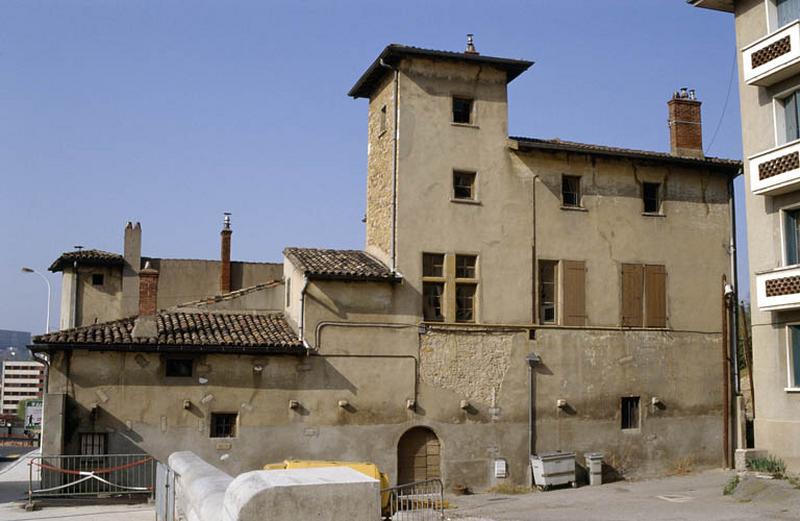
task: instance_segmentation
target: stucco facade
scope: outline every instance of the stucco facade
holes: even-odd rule
[[[391,45],[383,54],[387,67],[373,65],[350,94],[369,98],[368,125],[366,259],[351,252],[287,249],[282,269],[282,315],[307,350],[305,355],[241,355],[214,351],[213,346],[184,346],[180,352],[195,359],[196,374],[179,381],[163,376],[170,346],[131,347],[71,344],[55,336],[38,340],[41,349],[52,352],[48,419],[64,427],[64,437],[45,435],[45,451],[75,451],[80,432],[107,431],[113,450],[145,450],[160,459],[176,449],[190,448],[230,473],[289,458],[372,460],[395,481],[401,473],[403,438],[416,427],[431,429],[436,441],[429,453],[446,485],[485,489],[505,478],[517,484],[530,482],[528,454],[553,450],[606,452],[609,469],[630,477],[663,474],[680,465],[715,466],[722,462],[721,276],[730,276],[730,181],[739,168],[736,162],[618,149],[553,146],[508,136],[507,84],[531,63],[450,53],[411,52]],[[664,325],[657,327],[623,327],[623,265],[658,265],[664,274]],[[431,320],[423,306],[424,253],[443,255],[443,320]],[[565,261],[583,262],[582,325],[566,325],[563,316],[573,296],[566,293]],[[557,261],[558,304],[553,322],[540,321],[541,260]],[[223,439],[208,437],[212,413],[238,413],[237,436]],[[456,292],[466,278],[451,273],[461,255],[475,259],[467,281],[475,295],[466,300]],[[564,175],[580,177],[580,204],[565,209],[561,183]],[[643,215],[642,182],[660,184],[661,202],[658,211]],[[474,173],[471,198],[454,193],[454,170]],[[471,100],[470,121],[453,122],[453,96]],[[636,417],[624,428],[622,398],[636,398]],[[508,478],[494,477],[494,462],[502,458],[508,463]],[[305,262],[337,257],[332,269],[321,270]],[[455,312],[466,301],[472,302],[469,315]],[[237,307],[235,298],[225,303],[227,311]]]
[[[701,7],[712,7],[734,14],[738,53],[739,85],[746,196],[747,230],[750,272],[748,276],[751,296],[753,367],[755,394],[754,434],[756,447],[784,460],[790,470],[800,472],[800,379],[796,379],[790,326],[800,322],[800,302],[792,290],[785,296],[789,304],[775,307],[771,301],[774,297],[765,291],[766,280],[783,278],[782,273],[796,263],[787,254],[792,247],[785,231],[790,212],[800,204],[800,187],[796,183],[796,170],[782,169],[777,176],[766,176],[762,157],[766,151],[780,158],[792,153],[795,138],[787,127],[785,103],[800,87],[800,75],[787,60],[788,54],[771,55],[764,51],[775,39],[782,39],[796,27],[797,1],[784,2],[779,13],[778,4],[773,0],[735,0],[707,6],[702,2],[694,2]],[[777,189],[761,185],[774,179],[784,179],[783,186]]]

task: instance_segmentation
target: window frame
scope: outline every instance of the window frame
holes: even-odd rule
[[[792,337],[793,337],[792,328],[798,328],[798,333],[800,333],[800,322],[792,322],[786,324],[786,350],[787,376],[786,385],[783,391],[790,392],[800,392],[800,364],[798,364],[798,370],[797,374],[793,375],[795,360],[794,358]],[[800,355],[800,346],[798,349],[798,355]]]
[[[558,325],[560,316],[559,307],[560,300],[559,295],[560,284],[559,283],[560,261],[549,259],[539,259],[537,274],[539,279],[537,286],[538,294],[537,302],[538,312],[537,317],[540,324]],[[553,289],[553,302],[551,303],[553,311],[553,319],[549,321],[545,320],[544,315],[545,309],[543,299],[544,292],[543,270],[547,266],[552,266],[552,271],[553,279],[552,283]]]
[[[641,431],[642,419],[641,396],[635,395],[620,396],[620,430],[624,432],[636,432]],[[626,400],[631,401],[635,406],[635,422],[631,421],[631,413],[628,411],[628,418],[627,427],[625,422],[626,416],[625,410],[633,411],[634,408],[625,408]]]
[[[566,209],[583,208],[582,180],[582,175],[561,174],[561,207]],[[566,195],[565,186],[568,180],[574,180],[576,183],[574,195],[576,200],[575,204],[571,204],[567,203],[565,195]]]
[[[454,202],[478,202],[477,189],[477,171],[458,169],[454,169],[452,172],[452,181],[451,200]],[[466,176],[472,179],[469,185],[469,189],[470,195],[467,197],[462,197],[457,194],[457,187],[456,180],[458,176]]]
[[[105,278],[104,273],[97,272],[93,272],[91,275],[91,285],[94,287],[100,286],[100,287],[104,286],[104,284]],[[99,280],[99,283],[96,281]]]
[[[421,289],[422,305],[422,318],[424,322],[467,323],[478,323],[480,308],[480,254],[476,252],[443,253],[435,252],[422,252],[422,285]],[[440,288],[440,304],[441,318],[426,314],[426,310],[431,308],[428,303],[429,293],[428,289],[434,287]],[[472,309],[471,318],[465,318],[459,306],[463,303],[464,296],[459,297],[459,288],[463,288],[466,284],[473,288],[471,298]],[[474,258],[471,276],[469,272],[463,273],[457,273],[456,267],[459,260],[465,258]],[[436,270],[426,270],[426,256],[441,256],[441,273]]]
[[[186,379],[193,378],[195,374],[195,360],[193,357],[185,356],[166,356],[164,360],[164,378]],[[175,363],[178,362],[189,362],[191,366],[189,375],[170,374],[170,363]]]
[[[79,435],[79,451],[81,456],[102,456],[108,454],[108,433],[96,432],[81,432]],[[94,438],[91,444],[93,449],[98,444],[102,448],[102,452],[94,452],[88,453],[84,452],[85,445],[84,441],[90,437]],[[99,439],[101,443],[96,444]]]
[[[479,258],[478,254],[459,253],[454,254],[452,275],[454,280],[454,321],[458,323],[474,323],[477,321],[479,268]],[[459,289],[467,287],[472,288],[470,319],[459,318],[461,311],[459,300]],[[459,274],[459,259],[472,259],[472,265],[470,269],[472,270],[472,276]]]
[[[794,20],[783,25],[779,25],[779,18],[777,0],[764,0],[767,25],[767,33],[770,34],[787,25],[794,23]]]
[[[234,439],[238,437],[239,432],[239,414],[236,412],[229,412],[218,411],[214,412],[211,412],[209,416],[209,439]],[[220,419],[222,417],[229,417],[233,416],[233,421],[230,425],[231,429],[231,435],[227,436],[216,436],[217,432],[215,420]]]
[[[800,137],[793,140],[787,140],[787,124],[785,108],[788,99],[793,95],[797,95],[796,101],[798,102],[796,110],[798,117],[798,132],[800,135],[800,85],[795,85],[772,95],[773,120],[774,142],[775,147],[781,147],[800,140]]]
[[[790,212],[798,212],[800,218],[800,203],[780,208],[780,231],[781,253],[781,260],[783,267],[793,266],[800,264],[800,234],[796,236],[797,262],[793,263],[790,263],[789,258],[789,246],[787,242],[788,222]],[[800,219],[796,222],[800,225]]]
[[[451,123],[455,125],[476,126],[476,101],[474,97],[466,95],[456,94],[451,95]],[[456,105],[457,101],[469,103],[469,109],[467,121],[456,121]]]
[[[663,215],[663,196],[662,192],[663,188],[663,183],[659,182],[654,182],[644,181],[641,188],[643,208],[643,213],[647,215]],[[655,186],[655,210],[648,210],[647,204],[648,196],[646,188],[649,186]]]

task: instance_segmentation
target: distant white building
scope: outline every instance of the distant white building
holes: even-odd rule
[[[35,361],[21,361],[11,360],[3,362],[2,371],[2,384],[0,388],[0,414],[16,414],[19,403],[24,400],[42,397],[44,378],[44,365]]]

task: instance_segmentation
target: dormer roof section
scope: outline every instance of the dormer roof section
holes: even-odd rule
[[[426,49],[396,44],[389,44],[362,75],[347,94],[354,98],[369,98],[382,79],[390,70],[381,63],[390,66],[395,66],[404,58],[424,58],[491,66],[506,71],[506,83],[509,83],[532,66],[534,62],[530,61],[487,56],[476,53],[466,52],[456,52]]]

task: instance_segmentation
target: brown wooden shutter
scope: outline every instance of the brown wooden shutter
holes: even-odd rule
[[[564,319],[563,324],[570,326],[582,326],[586,324],[585,298],[585,282],[586,270],[584,261],[573,261],[563,260],[564,300]]]
[[[622,264],[622,327],[642,327],[643,323],[642,309],[643,283],[643,266],[636,264]]]
[[[666,328],[666,270],[663,265],[644,265],[645,294],[645,327]]]

